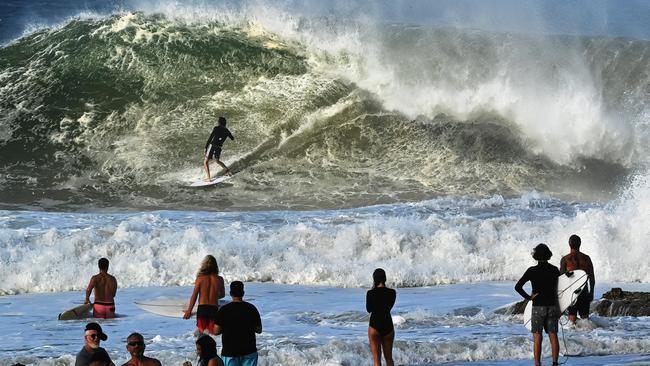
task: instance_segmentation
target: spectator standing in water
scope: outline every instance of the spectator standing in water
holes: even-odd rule
[[[386,365],[394,366],[392,355],[393,342],[395,336],[392,318],[390,312],[396,300],[396,291],[386,287],[386,274],[383,269],[379,268],[373,272],[373,288],[367,292],[366,299],[366,310],[371,313],[368,330],[368,336],[373,359],[374,366],[380,366],[382,349]]]
[[[594,298],[595,279],[593,265],[589,256],[581,252],[580,253],[581,239],[579,236],[574,234],[569,239],[570,253],[562,257],[560,264],[560,273],[562,274],[576,270],[583,270],[587,273],[589,284],[588,289],[586,285],[578,296],[576,303],[567,309],[569,321],[575,324],[578,313],[581,319],[589,319],[590,303]]]
[[[216,328],[216,334],[222,334],[222,344],[223,346],[221,354],[225,366],[257,366],[258,356],[256,345],[256,334],[262,334],[262,326],[260,314],[254,305],[243,300],[244,292],[244,284],[240,281],[233,281],[230,285],[230,294],[232,301],[221,308],[217,315]]]
[[[528,300],[532,300],[531,332],[533,333],[534,347],[534,358],[535,366],[541,366],[542,330],[545,330],[549,337],[551,348],[553,366],[558,365],[559,349],[559,344],[557,334],[558,330],[559,308],[557,298],[557,284],[560,273],[557,267],[548,263],[548,260],[552,257],[552,253],[546,244],[540,243],[534,249],[532,254],[533,259],[537,260],[538,264],[528,268],[524,274],[516,284],[515,289],[521,296]],[[528,295],[523,289],[523,285],[530,280],[532,287],[532,294]]]
[[[90,303],[90,296],[94,289],[93,317],[106,319],[111,318],[115,318],[115,305],[114,300],[117,289],[117,282],[114,276],[108,274],[109,262],[105,257],[98,260],[99,273],[91,277],[86,292],[84,304]]]
[[[204,164],[205,176],[203,180],[210,181],[211,177],[209,167],[209,160],[214,158],[217,164],[223,168],[226,175],[233,175],[229,169],[220,159],[220,155],[222,150],[223,144],[228,137],[234,141],[234,138],[230,131],[226,128],[226,119],[223,117],[219,117],[218,121],[218,125],[214,127],[205,145]]]
[[[215,257],[211,255],[207,255],[203,260],[195,281],[194,289],[189,302],[188,307],[183,317],[185,319],[189,319],[191,315],[192,311],[198,296],[199,302],[197,310],[197,329],[198,333],[206,333],[216,334],[214,329],[218,308],[218,299],[225,297],[224,280],[219,274],[219,268]]]

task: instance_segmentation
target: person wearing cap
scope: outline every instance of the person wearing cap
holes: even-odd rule
[[[240,281],[233,281],[230,285],[230,294],[232,301],[219,309],[216,320],[215,333],[222,335],[222,350],[221,355],[225,366],[256,366],[258,359],[256,344],[256,335],[262,333],[262,326],[260,314],[255,306],[243,300],[244,292],[244,284]]]
[[[84,345],[77,355],[75,362],[75,366],[87,366],[91,365],[91,362],[95,362],[98,359],[108,359],[109,363],[107,364],[110,366],[114,366],[114,365],[105,349],[99,346],[101,341],[106,341],[108,337],[102,330],[101,326],[98,323],[92,322],[86,325],[84,332]],[[101,357],[92,357],[97,353],[102,353]]]
[[[115,305],[114,300],[117,289],[117,282],[114,276],[108,274],[109,262],[105,257],[98,260],[99,273],[91,277],[86,292],[84,304],[90,303],[90,295],[94,289],[93,317],[98,318],[115,318]]]
[[[131,359],[126,362],[121,366],[162,366],[159,360],[145,356],[144,353],[146,346],[144,341],[144,337],[140,333],[134,332],[127,337],[127,343],[126,348],[130,355],[131,355]]]
[[[531,321],[531,332],[533,333],[535,366],[541,366],[542,330],[545,330],[549,337],[551,348],[553,366],[558,365],[559,349],[559,344],[557,335],[558,329],[558,322],[560,314],[557,299],[557,282],[560,275],[559,269],[555,266],[547,262],[552,257],[552,253],[546,244],[540,243],[534,249],[532,254],[533,259],[537,260],[538,264],[528,268],[524,274],[516,284],[514,289],[525,299],[533,301]],[[532,288],[532,294],[530,295],[523,289],[523,285],[530,280]]]
[[[580,253],[581,239],[579,236],[574,234],[569,239],[570,253],[562,257],[560,264],[560,273],[562,274],[576,270],[583,270],[587,273],[589,284],[588,288],[585,286],[577,298],[576,303],[567,309],[569,321],[575,325],[578,313],[581,319],[589,319],[589,314],[591,301],[594,299],[594,293],[595,279],[593,265],[589,256],[581,252]]]

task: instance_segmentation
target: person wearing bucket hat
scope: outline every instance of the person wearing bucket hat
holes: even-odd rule
[[[109,365],[114,366],[114,365],[105,349],[99,346],[101,341],[106,341],[108,337],[103,331],[100,325],[94,321],[86,325],[84,332],[84,346],[79,352],[76,357],[75,366],[85,366],[90,365],[92,358],[95,353],[101,353],[105,354],[104,359],[108,358],[110,362]]]
[[[533,249],[532,256],[539,263],[535,266],[529,267],[524,274],[515,285],[515,290],[524,298],[533,302],[531,321],[531,332],[533,333],[534,347],[534,357],[536,366],[541,366],[542,329],[548,334],[551,345],[551,350],[553,365],[558,365],[559,349],[559,344],[557,335],[558,327],[558,322],[560,314],[557,299],[557,281],[560,274],[559,269],[547,261],[553,256],[551,251],[546,244],[540,243]],[[532,288],[532,294],[530,295],[523,289],[523,285],[530,281]]]

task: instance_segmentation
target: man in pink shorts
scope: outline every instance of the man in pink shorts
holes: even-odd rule
[[[115,306],[114,299],[117,289],[117,282],[114,276],[108,274],[109,261],[105,257],[98,260],[98,265],[100,272],[91,278],[87,289],[84,303],[86,304],[90,303],[90,296],[94,288],[93,316],[97,318],[115,318]]]

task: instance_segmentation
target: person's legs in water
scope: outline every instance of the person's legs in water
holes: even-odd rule
[[[559,353],[559,344],[557,334],[558,330],[559,308],[557,307],[547,307],[547,310],[545,322],[544,329],[548,335],[551,347],[551,352],[553,363],[553,365],[557,365]]]
[[[384,357],[387,366],[394,366],[393,358],[392,357],[392,353],[393,343],[395,335],[395,331],[383,336],[381,340]]]
[[[380,334],[375,328],[369,327],[368,330],[368,337],[373,358],[373,366],[381,366],[381,358],[382,338]]]
[[[591,298],[589,291],[586,289],[578,296],[578,300],[576,305],[578,314],[581,319],[588,319],[590,310]]]
[[[541,357],[542,337],[542,333],[540,332],[535,332],[533,333],[534,345],[534,362],[535,366],[541,366]]]
[[[553,332],[549,333],[548,332],[549,339],[551,346],[551,350],[553,366],[558,364],[559,352],[559,343],[557,333]]]

